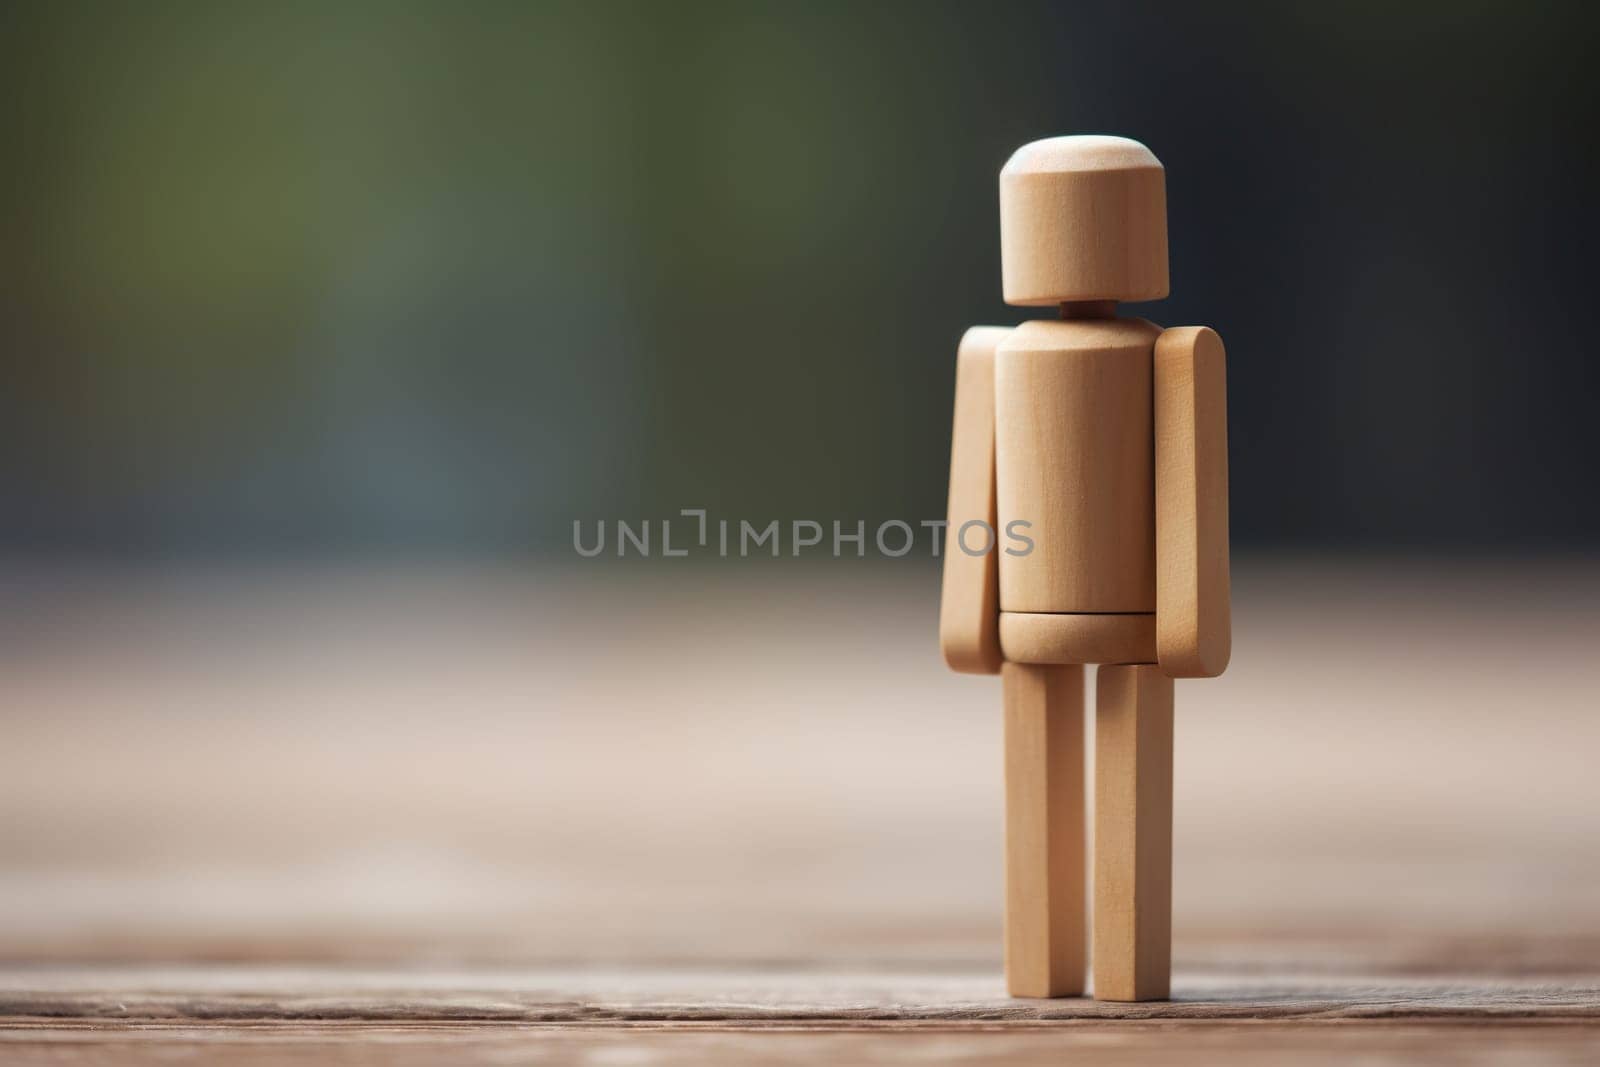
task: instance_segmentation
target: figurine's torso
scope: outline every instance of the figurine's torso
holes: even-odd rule
[[[1140,318],[1025,321],[997,349],[995,359],[995,465],[997,518],[1003,535],[1011,522],[1024,521],[1034,549],[1022,555],[999,553],[999,608],[1001,612],[1082,614],[1153,613],[1156,608],[1152,393],[1153,349],[1162,329]]]

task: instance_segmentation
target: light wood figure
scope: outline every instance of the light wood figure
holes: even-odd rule
[[[1142,319],[1117,317],[1116,302],[1160,299],[1169,293],[1164,169],[1147,147],[1122,137],[1074,136],[1034,142],[1019,149],[1000,173],[1003,290],[1007,304],[1060,307],[1060,319],[970,329],[959,347],[940,634],[945,661],[956,671],[1001,674],[1005,709],[1006,837],[1005,959],[1008,990],[1015,996],[1058,997],[1084,993],[1086,956],[1092,960],[1094,996],[1117,1001],[1164,999],[1169,995],[1174,677],[1216,677],[1230,658],[1230,624],[1224,351],[1217,334],[1203,326],[1164,329]],[[1084,735],[1084,664],[1099,664],[1096,688],[1093,946],[1086,946]]]

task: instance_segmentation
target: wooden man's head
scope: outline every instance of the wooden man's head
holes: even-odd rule
[[[1002,264],[1004,300],[1011,305],[1038,306],[1080,301],[1138,301],[1164,298],[1169,292],[1164,169],[1153,153],[1138,141],[1112,136],[1084,135],[1052,138],[1029,143],[1016,151],[1000,172]]]

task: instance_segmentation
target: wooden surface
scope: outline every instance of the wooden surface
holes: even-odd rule
[[[1154,665],[1112,665],[1096,669],[1095,823],[1093,947],[1094,997],[1111,1001],[1166,1000],[1170,986],[1174,682]]]
[[[1077,1053],[1096,1062],[1304,1062],[1591,1063],[1600,1055],[1600,785],[1592,766],[1600,744],[1600,567],[1584,561],[1240,559],[1235,560],[1235,659],[1221,679],[1176,685],[1172,1003],[1012,1002],[1003,995],[1001,713],[995,681],[946,672],[932,642],[939,574],[926,560],[675,570],[577,560],[568,570],[428,568],[151,572],[2,569],[0,804],[0,1063],[202,1061],[271,1062],[301,1053],[340,1062],[1027,1062]]]
[[[994,978],[946,972],[878,970],[871,974],[752,971],[386,970],[212,966],[193,968],[36,970],[8,975],[0,994],[0,1060],[9,1063],[155,1062],[224,1056],[231,1062],[278,1062],[307,1055],[344,1061],[499,1063],[797,1063],[831,1059],[867,1063],[1030,1063],[1077,1053],[1097,1063],[1166,1063],[1180,1049],[1185,1062],[1218,1063],[1555,1063],[1589,1064],[1600,1047],[1600,988],[1523,980],[1456,982],[1190,975],[1175,984],[1173,1003],[1122,1005],[1083,999],[1028,1002],[1005,997]]]
[[[291,1062],[414,1064],[816,1064],[992,1064],[1089,1063],[1116,1066],[1174,1062],[1175,1034],[1143,1024],[1099,1024],[1091,1028],[954,1024],[837,1028],[595,1027],[582,1025],[276,1023],[261,1027],[165,1026],[159,1029],[45,1028],[0,1035],[0,1051],[13,1064],[225,1062],[249,1065]],[[1592,1066],[1596,1050],[1589,1024],[1522,1019],[1492,1028],[1407,1020],[1375,1024],[1345,1021],[1336,1026],[1262,1023],[1224,1024],[1182,1030],[1181,1062],[1256,1065],[1383,1065],[1407,1063]]]
[[[1084,673],[1082,666],[1039,666],[1011,663],[1003,665],[1005,773],[1005,966],[1007,989],[1016,997],[1061,997],[1081,994],[1085,988],[1087,959]]]
[[[1165,330],[1154,345],[1155,507],[1157,550],[1157,637],[1159,664],[1170,677],[1216,677],[1226,668],[1231,650],[1228,453],[1224,348],[1216,332],[1204,327],[1184,327]]]

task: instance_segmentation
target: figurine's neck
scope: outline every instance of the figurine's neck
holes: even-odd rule
[[[1061,317],[1065,320],[1088,319],[1107,319],[1116,317],[1116,300],[1102,300],[1100,301],[1068,301],[1061,304]]]

